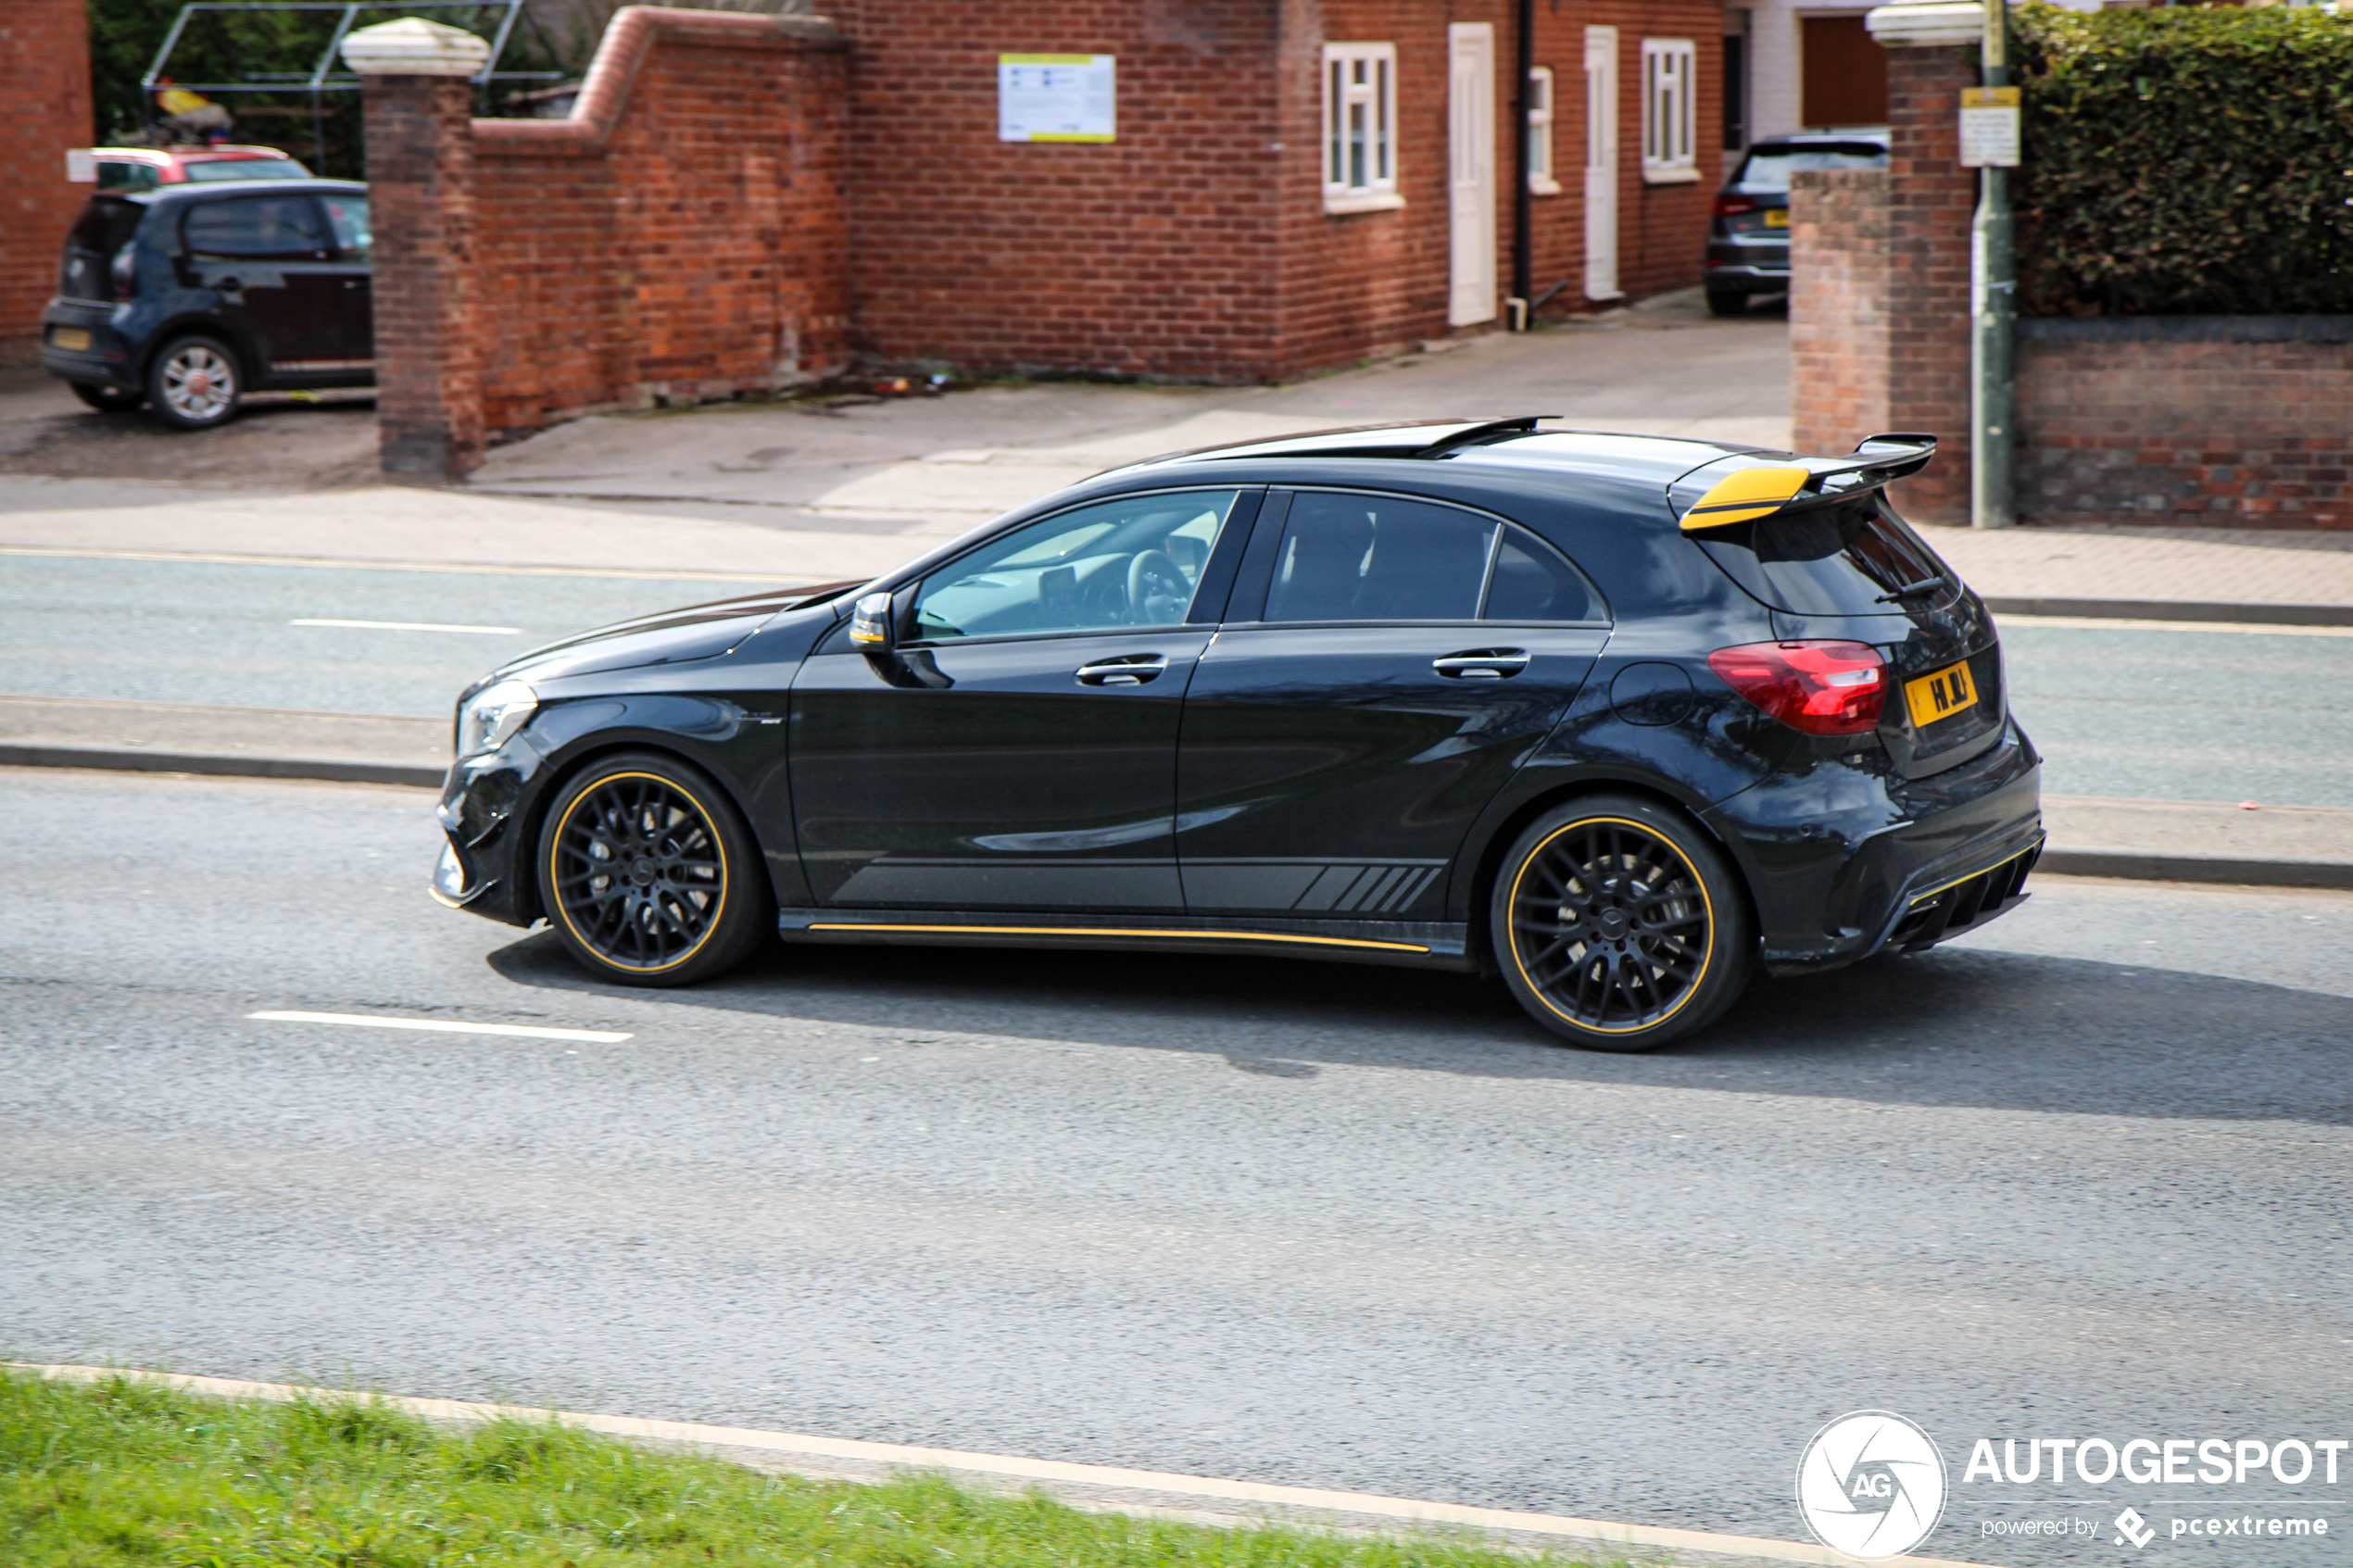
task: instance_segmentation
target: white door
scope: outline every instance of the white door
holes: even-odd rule
[[[1497,314],[1494,55],[1493,26],[1482,22],[1450,24],[1450,199],[1452,257],[1449,322],[1458,326],[1492,320]]]
[[[1586,86],[1585,232],[1585,295],[1595,301],[1617,298],[1621,294],[1617,279],[1618,132],[1618,45],[1616,27],[1592,26],[1586,29],[1585,78]]]

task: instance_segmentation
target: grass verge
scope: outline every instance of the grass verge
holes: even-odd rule
[[[515,1419],[476,1427],[436,1428],[384,1401],[331,1393],[296,1403],[220,1401],[122,1378],[81,1385],[0,1368],[0,1533],[9,1568],[705,1568],[712,1564],[842,1568],[1520,1568],[1564,1562],[1445,1539],[1378,1539],[1278,1527],[1222,1528],[1073,1509],[1040,1495],[1008,1497],[968,1490],[932,1475],[866,1485],[774,1475],[698,1456],[649,1450],[548,1422]]]

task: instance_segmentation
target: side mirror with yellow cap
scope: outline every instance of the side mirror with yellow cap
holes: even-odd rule
[[[854,604],[849,635],[851,645],[860,651],[871,653],[888,652],[895,644],[894,596],[886,591],[862,596]]]

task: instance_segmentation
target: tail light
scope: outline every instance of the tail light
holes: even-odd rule
[[[1823,735],[1869,734],[1879,725],[1888,684],[1884,659],[1870,646],[1853,642],[1822,640],[1744,645],[1718,650],[1707,657],[1710,668],[1733,689],[1766,713],[1804,733]]]
[[[119,303],[129,303],[133,299],[135,292],[136,256],[135,242],[123,245],[114,255],[109,270],[114,300]]]
[[[1729,194],[1718,194],[1714,199],[1712,209],[1713,217],[1730,217],[1758,210],[1758,204],[1751,198]]]

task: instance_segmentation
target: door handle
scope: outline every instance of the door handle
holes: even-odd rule
[[[1093,686],[1139,686],[1156,678],[1166,670],[1166,659],[1155,654],[1140,654],[1122,657],[1083,666],[1075,672],[1078,684]]]
[[[1432,668],[1440,676],[1469,680],[1497,680],[1516,675],[1527,668],[1531,657],[1526,650],[1516,648],[1494,648],[1462,652],[1432,660]]]

